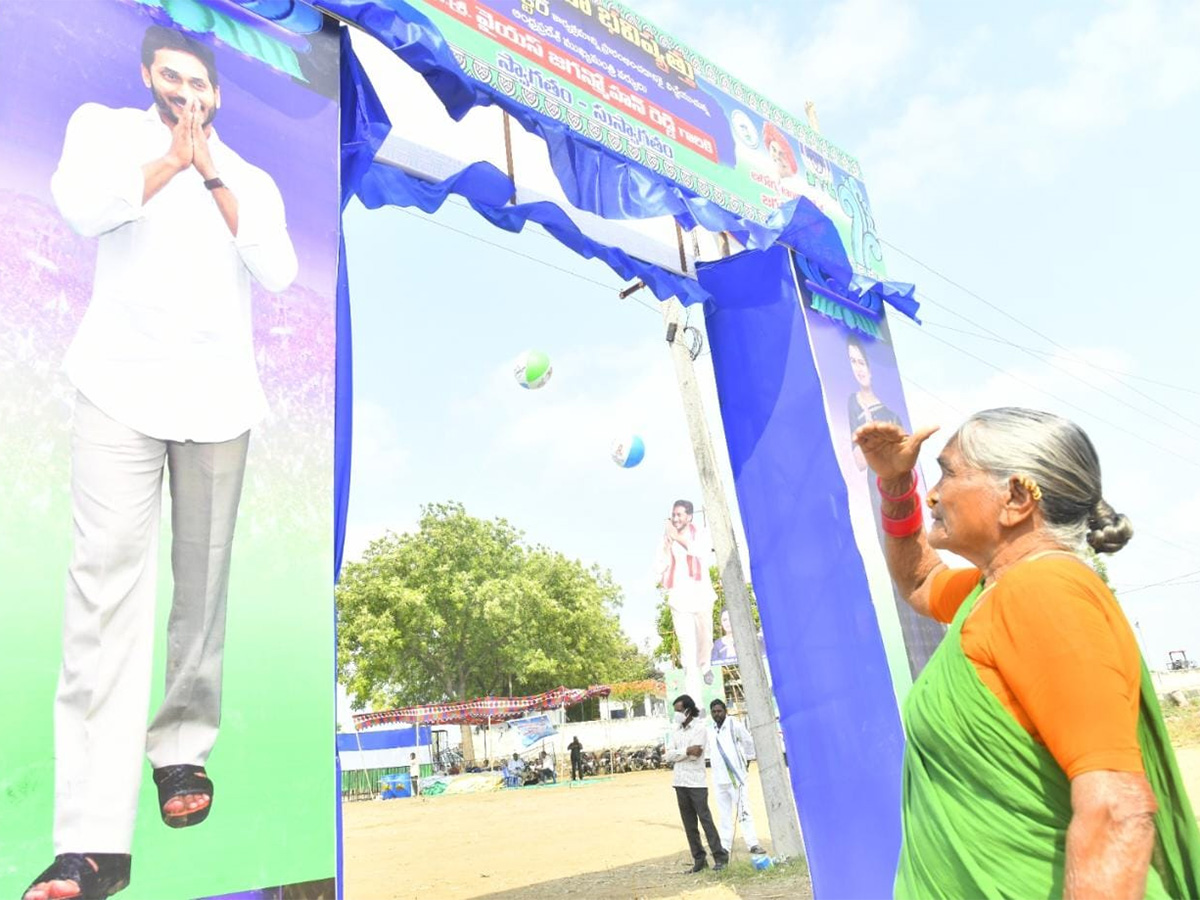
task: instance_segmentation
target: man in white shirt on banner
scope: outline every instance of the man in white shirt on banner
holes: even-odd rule
[[[712,684],[713,612],[716,596],[709,573],[713,558],[711,538],[706,529],[693,523],[694,506],[690,501],[681,499],[675,502],[656,556],[656,566],[660,586],[665,592],[679,646],[685,687],[690,696],[702,697],[702,684]]]
[[[283,200],[272,178],[222,142],[213,126],[222,102],[212,48],[171,29],[151,26],[141,47],[141,76],[154,101],[148,109],[114,109],[88,102],[72,114],[51,190],[59,210],[76,233],[98,239],[92,298],[63,365],[77,391],[72,440],[72,504],[74,535],[63,620],[63,659],[55,705],[55,863],[34,881],[25,900],[108,895],[126,886],[144,752],[150,759],[163,822],[178,829],[203,822],[213,802],[213,785],[204,768],[218,732],[229,567],[250,431],[268,410],[255,362],[250,307],[252,278],[271,291],[284,290],[297,275],[297,259],[286,227]],[[173,597],[168,629],[165,697],[147,730],[155,631],[158,542],[163,474],[171,495]]]
[[[725,702],[715,698],[710,705],[710,720],[708,740],[708,757],[711,768],[716,796],[719,822],[718,831],[723,848],[731,848],[734,836],[734,824],[736,820],[746,846],[751,854],[766,853],[759,844],[748,802],[748,763],[756,757],[751,735],[741,722],[728,716]]]

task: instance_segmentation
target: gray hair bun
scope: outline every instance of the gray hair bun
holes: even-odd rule
[[[1088,519],[1087,543],[1096,551],[1103,553],[1114,553],[1122,549],[1131,538],[1134,532],[1132,524],[1126,516],[1115,512],[1105,500],[1101,499],[1093,509]]]

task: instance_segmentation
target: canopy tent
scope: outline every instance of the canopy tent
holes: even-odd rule
[[[540,694],[520,697],[487,697],[456,703],[423,705],[385,711],[358,714],[354,716],[355,727],[360,730],[386,724],[398,723],[484,726],[521,717],[530,711],[551,710],[574,705],[593,697],[608,696],[612,689],[607,685],[596,685],[582,689],[560,687]]]

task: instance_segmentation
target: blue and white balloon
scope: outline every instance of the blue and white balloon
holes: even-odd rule
[[[616,464],[623,468],[631,468],[636,466],[643,460],[645,453],[645,447],[642,437],[636,434],[631,434],[617,438],[613,443],[611,449],[611,457]]]

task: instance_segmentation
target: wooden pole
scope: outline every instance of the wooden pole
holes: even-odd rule
[[[750,728],[756,750],[759,774],[774,851],[776,857],[793,858],[803,855],[803,844],[793,795],[784,763],[772,698],[763,661],[757,650],[759,644],[732,522],[704,412],[692,357],[685,340],[680,340],[684,328],[682,304],[673,298],[664,303],[664,323],[674,338],[669,345],[686,415],[710,531],[713,538],[724,594],[736,647],[740,648],[738,658]]]

